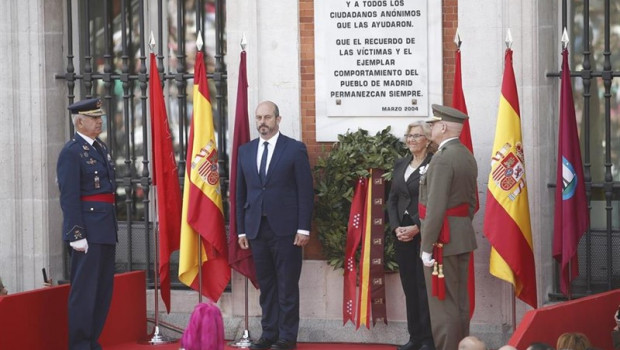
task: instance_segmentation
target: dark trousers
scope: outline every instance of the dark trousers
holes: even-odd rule
[[[105,324],[111,302],[113,289],[115,256],[115,245],[89,244],[88,253],[72,251],[71,260],[71,286],[68,304],[69,336],[69,350],[88,350],[101,349],[98,340]]]
[[[419,257],[420,243],[420,236],[418,233],[412,241],[407,242],[395,241],[396,260],[399,266],[399,271],[406,302],[407,325],[410,337],[410,341],[421,343],[432,343],[432,336],[430,316],[423,265]]]
[[[469,320],[468,272],[470,252],[466,252],[461,254],[448,256],[443,256],[443,270],[445,277],[445,287],[446,289],[445,300],[439,300],[435,297],[431,297],[431,288],[428,292],[429,296],[429,307],[432,317],[431,321],[434,341],[437,350],[450,350],[457,349],[460,340],[469,335],[470,318]],[[425,279],[430,287],[433,267],[425,267]]]
[[[267,217],[262,218],[257,238],[249,241],[252,251],[256,269],[258,283],[260,288],[260,296],[259,300],[262,311],[261,323],[262,327],[262,337],[275,340],[280,339],[291,341],[296,341],[299,327],[299,284],[302,262],[302,248],[294,245],[294,234],[286,236],[276,236],[268,223]]]

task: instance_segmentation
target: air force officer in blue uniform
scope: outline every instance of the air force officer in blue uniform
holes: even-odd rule
[[[270,101],[263,101],[256,107],[255,120],[260,137],[239,147],[237,189],[237,221],[240,247],[246,249],[251,248],[255,264],[260,292],[261,319],[262,333],[260,339],[251,345],[251,349],[292,349],[296,347],[299,324],[299,281],[302,264],[302,247],[308,244],[313,205],[313,181],[305,144],[279,133],[279,125],[281,118],[277,105]]]
[[[115,215],[115,181],[113,165],[106,146],[97,136],[102,132],[102,118],[101,99],[94,98],[77,102],[69,106],[76,132],[72,139],[65,144],[59,156],[57,166],[57,177],[60,190],[60,202],[63,214],[63,240],[71,246],[71,286],[68,303],[69,339],[69,348],[73,350],[92,349],[101,349],[98,340],[104,326],[112,297],[115,259],[115,247],[117,240],[117,223]]]

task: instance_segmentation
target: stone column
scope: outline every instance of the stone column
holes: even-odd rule
[[[471,334],[482,336],[489,348],[499,347],[507,342],[513,332],[512,325],[513,312],[512,308],[513,292],[512,285],[489,274],[489,259],[490,245],[483,232],[483,222],[492,147],[494,140],[504,64],[506,30],[510,28],[513,39],[513,64],[519,98],[522,134],[524,149],[532,235],[536,268],[539,307],[548,301],[547,294],[552,289],[553,267],[551,248],[553,225],[553,190],[546,187],[548,182],[555,182],[555,132],[559,101],[557,91],[559,81],[546,77],[546,72],[559,71],[560,49],[560,26],[558,2],[528,0],[518,2],[485,0],[481,2],[459,1],[459,29],[463,42],[461,47],[463,88],[467,103],[476,159],[478,163],[480,210],[474,220],[478,241],[478,248],[475,253],[476,287],[476,309],[471,326]],[[517,326],[525,312],[532,309],[516,298],[516,316]]]
[[[55,74],[64,72],[63,57],[64,40],[63,36],[64,2],[60,0],[40,0],[30,1],[8,0],[0,13],[0,58],[0,111],[0,181],[0,243],[0,274],[11,293],[42,287],[41,268],[46,267],[49,276],[57,280],[62,277],[61,213],[58,201],[59,192],[55,180],[55,171],[57,156],[67,136],[66,89],[63,81],[55,79]]]

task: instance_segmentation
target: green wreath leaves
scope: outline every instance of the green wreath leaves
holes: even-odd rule
[[[360,177],[369,177],[369,169],[376,168],[385,170],[384,178],[389,181],[392,175],[392,169],[395,159],[404,156],[407,150],[399,139],[392,135],[389,126],[374,136],[370,136],[368,131],[361,129],[338,136],[338,142],[334,144],[328,155],[318,159],[314,171],[317,200],[315,207],[315,223],[318,229],[319,237],[329,264],[335,268],[342,268],[344,263],[348,219],[356,180]],[[394,237],[390,232],[389,225],[385,224],[385,249],[384,262],[386,271],[397,271],[398,266],[394,259]],[[389,185],[387,185],[385,197],[387,201]]]

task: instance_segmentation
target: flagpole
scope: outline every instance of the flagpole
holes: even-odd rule
[[[571,277],[572,277],[570,272],[572,268],[572,263],[570,260],[568,263],[568,272],[569,270],[568,277],[567,296],[568,301],[572,300],[572,295],[571,284],[572,282]]]
[[[201,236],[198,231],[196,237],[197,242],[196,247],[197,245],[197,251],[198,281],[199,279],[198,288],[198,304],[202,303],[202,283],[203,285],[202,275],[203,271],[202,270],[201,241]],[[199,30],[197,34],[197,43],[196,41],[197,52],[202,51],[203,43],[201,31]],[[198,82],[193,82],[196,84]]]
[[[572,275],[573,274],[569,272],[572,271],[572,262],[570,259],[568,262],[568,272],[569,270],[568,276],[567,297],[568,300],[572,300],[571,281]],[[562,48],[563,50],[567,50],[569,40],[566,28],[565,26],[563,30],[562,41]],[[560,274],[562,274],[562,266],[560,263]],[[556,186],[561,186],[560,184],[556,184]]]
[[[511,297],[512,319],[512,327],[514,333],[516,330],[516,294],[515,285],[511,283],[511,293],[512,297]],[[508,28],[505,40],[505,44],[507,49],[511,49],[513,40],[512,37],[511,33],[510,28]]]
[[[248,297],[248,289],[249,285],[248,280],[249,280],[246,276],[245,281],[245,291],[244,320],[245,328],[243,332],[242,337],[238,340],[229,344],[229,345],[233,347],[244,348],[249,348],[252,344],[249,331],[249,320]]]
[[[244,323],[245,327],[241,338],[238,340],[229,344],[230,346],[242,348],[249,348],[252,344],[252,343],[249,331],[249,309],[248,305],[249,289],[249,278],[245,275],[244,306]],[[245,33],[243,33],[242,38],[240,44],[242,52],[245,51],[247,44]],[[235,220],[235,217],[230,219]]]
[[[157,345],[169,344],[178,341],[168,337],[160,333],[159,324],[159,280],[158,276],[159,272],[159,227],[157,223],[155,223],[153,232],[154,248],[155,252],[154,257],[153,274],[154,290],[154,328],[153,333],[149,339],[145,341],[141,341],[142,344]],[[149,46],[152,52],[154,52],[155,42],[152,31],[150,35]],[[158,203],[156,194],[153,196],[154,212],[157,213],[157,209]],[[156,72],[150,72],[150,74],[159,74]]]
[[[158,272],[159,261],[158,256],[159,252],[158,243],[158,226],[159,225],[155,224],[154,236],[155,248],[154,275],[154,328],[153,333],[149,339],[145,341],[141,341],[140,344],[157,345],[161,345],[173,343],[177,343],[177,340],[169,337],[161,333],[159,327],[159,308],[158,303],[159,299],[158,276],[159,270]],[[157,205],[157,201],[155,197],[154,200],[155,208]]]
[[[197,250],[198,278],[199,282],[198,285],[198,304],[202,303],[202,274],[201,253],[201,237],[199,233],[198,232],[196,236],[197,244]]]
[[[513,333],[516,332],[516,300],[515,289],[514,285],[510,284],[511,288],[511,297],[512,318],[511,323],[512,321],[512,327]]]

